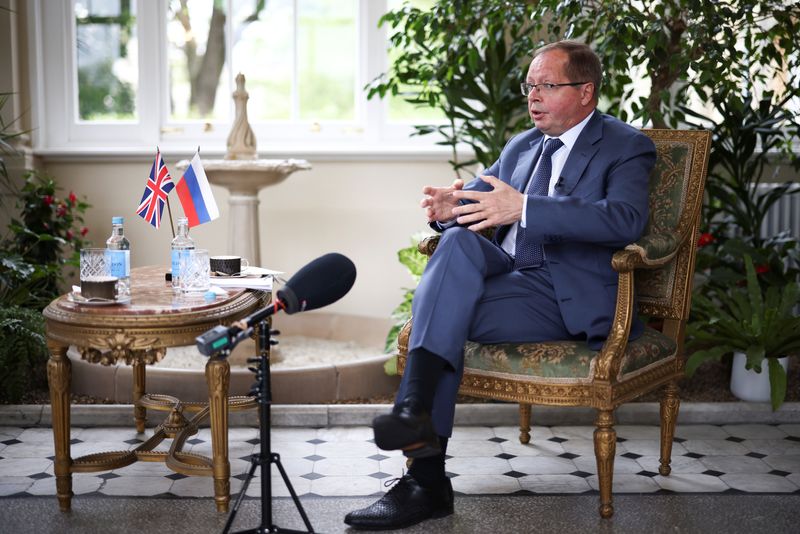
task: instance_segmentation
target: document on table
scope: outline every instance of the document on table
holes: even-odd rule
[[[282,273],[281,271],[277,271],[260,267],[251,266],[246,268],[240,276],[211,276],[211,284],[225,288],[244,288],[255,289],[263,291],[272,291],[273,277]]]
[[[273,280],[272,276],[265,276],[260,278],[246,277],[213,277],[211,281],[212,286],[216,286],[224,288],[242,288],[255,289],[263,291],[272,291]]]

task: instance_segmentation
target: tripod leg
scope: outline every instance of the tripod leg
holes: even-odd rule
[[[314,532],[313,528],[297,495],[288,477],[288,476],[281,463],[279,454],[273,452],[270,459],[271,463],[275,464],[278,468],[282,478],[293,500],[309,533],[313,533]]]
[[[246,488],[257,464],[261,467],[261,522],[259,527],[240,532],[239,534],[260,534],[276,532],[288,533],[303,532],[278,527],[272,523],[272,512],[271,467],[273,463],[277,465],[283,479],[302,518],[308,533],[314,532],[309,520],[290,481],[280,461],[279,455],[271,452],[271,401],[269,351],[271,343],[269,325],[264,318],[258,325],[257,334],[257,343],[259,355],[258,362],[259,367],[256,369],[259,411],[259,417],[260,453],[252,457],[253,464],[247,478],[245,486],[238,498],[233,511],[226,524],[223,534],[227,534]],[[212,371],[208,369],[214,359],[213,357],[207,366],[207,377]],[[211,377],[209,376],[209,391],[212,392]],[[227,397],[227,383],[224,391]],[[226,460],[227,458],[227,440],[226,443]]]
[[[234,522],[236,515],[245,495],[250,483],[252,480],[257,467],[259,463],[255,455],[251,460],[251,465],[236,501],[235,502],[233,507],[231,510],[223,530],[221,534],[228,534]]]

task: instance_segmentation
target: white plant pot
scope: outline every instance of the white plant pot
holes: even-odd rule
[[[735,352],[733,359],[731,379],[731,391],[733,395],[742,400],[756,402],[769,402],[771,389],[769,378],[768,363],[765,359],[762,364],[762,369],[760,373],[745,368],[746,361],[746,355],[741,352]],[[788,357],[783,357],[777,359],[786,372],[788,368]]]

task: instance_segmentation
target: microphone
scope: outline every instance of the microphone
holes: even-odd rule
[[[354,283],[356,275],[355,265],[346,257],[337,253],[329,253],[314,260],[302,268],[286,283],[283,289],[277,292],[277,297],[284,305],[287,314],[311,310],[326,306],[340,299],[350,290]]]
[[[232,327],[218,326],[209,330],[196,338],[197,349],[203,354],[209,356],[221,350],[230,349],[247,337],[255,324],[283,309],[288,314],[311,310],[326,306],[342,298],[353,286],[356,276],[356,268],[352,261],[342,254],[329,253],[314,260],[303,267],[285,284],[284,288],[278,291],[275,302],[263,309],[235,323]]]

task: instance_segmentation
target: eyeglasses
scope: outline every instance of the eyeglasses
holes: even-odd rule
[[[529,96],[531,92],[535,89],[540,93],[553,93],[558,87],[573,86],[577,86],[593,82],[583,81],[585,82],[556,83],[544,83],[534,84],[523,82],[520,85],[521,92],[525,96]]]

